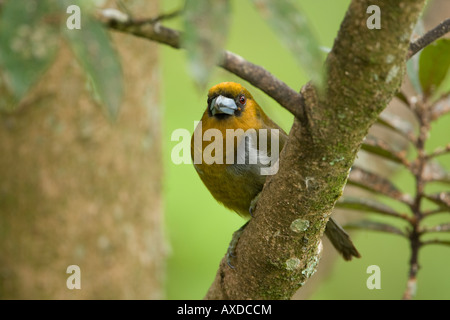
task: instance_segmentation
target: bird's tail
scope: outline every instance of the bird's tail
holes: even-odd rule
[[[326,226],[325,233],[337,251],[342,255],[344,259],[348,261],[355,257],[359,258],[360,256],[351,239],[347,232],[332,218],[330,218]]]

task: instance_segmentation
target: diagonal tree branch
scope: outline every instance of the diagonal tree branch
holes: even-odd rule
[[[407,57],[409,59],[421,50],[450,31],[450,18],[440,23],[440,24],[415,41],[411,43],[409,49]]]
[[[374,221],[363,220],[361,221],[354,222],[346,225],[344,226],[348,229],[356,229],[369,230],[374,231],[385,232],[402,236],[403,237],[407,238],[407,233],[403,231],[396,227],[394,227],[388,224],[376,222]]]
[[[247,81],[264,92],[271,97],[296,117],[300,119],[304,116],[302,106],[303,100],[301,94],[293,89],[262,67],[254,64],[246,60],[242,57],[229,51],[224,51],[222,60],[218,65],[228,71]],[[106,9],[99,12],[99,18],[108,28],[151,40],[178,49],[182,48],[182,33],[176,30],[165,27],[156,19],[140,20],[135,20],[129,16],[115,9]]]
[[[375,173],[370,172],[356,166],[353,166],[348,179],[348,185],[354,185],[371,192],[380,194],[409,205],[411,205],[413,200],[411,196],[400,191],[390,180],[386,179]]]
[[[224,51],[224,58],[218,65],[226,70],[247,81],[267,94],[301,121],[304,117],[303,100],[301,95],[261,66],[256,65],[229,51]],[[160,22],[165,15],[150,19],[140,20],[136,20],[124,13],[115,9],[105,9],[100,11],[99,18],[108,28],[118,31],[131,34],[167,45],[178,50],[182,47],[181,42],[181,33],[177,30],[165,27]],[[450,31],[450,19],[447,19],[422,37],[414,42],[410,43],[409,49],[407,57],[409,59],[428,44],[443,36]]]
[[[341,209],[351,210],[355,210],[363,212],[372,212],[381,214],[401,219],[406,221],[411,222],[411,218],[406,214],[397,212],[397,211],[377,201],[368,199],[363,199],[351,197],[347,197],[339,199],[334,206]]]

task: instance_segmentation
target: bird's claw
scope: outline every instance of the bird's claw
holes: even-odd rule
[[[232,269],[236,268],[232,265],[231,260],[231,259],[235,257],[235,255],[234,254],[230,252],[230,248],[229,246],[227,253],[227,263],[230,268]]]
[[[251,216],[252,218],[253,216],[253,214],[256,208],[258,201],[260,197],[261,193],[258,193],[252,200],[249,207],[249,212]]]
[[[233,264],[231,262],[232,258],[236,258],[235,251],[236,247],[239,240],[239,239],[248,223],[248,220],[243,226],[233,233],[232,239],[227,250],[227,252],[226,257],[228,266],[233,269],[235,268]]]

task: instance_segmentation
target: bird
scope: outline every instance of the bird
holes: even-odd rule
[[[267,116],[248,90],[240,84],[235,82],[222,82],[210,88],[207,97],[207,106],[191,137],[191,156],[195,169],[201,180],[212,195],[217,201],[246,219],[251,219],[254,210],[268,174],[261,174],[261,169],[269,167],[268,160],[278,161],[278,156],[288,140],[288,136],[283,129]],[[325,228],[325,233],[333,245],[346,261],[361,256],[346,232],[331,216]],[[249,220],[234,234],[227,254],[229,258],[234,256],[233,252],[238,240]],[[272,139],[273,129],[278,133],[278,145],[273,153]],[[256,159],[250,157],[256,153]],[[265,135],[257,134],[264,131]],[[265,144],[260,143],[266,138]],[[251,153],[256,150],[261,152]]]

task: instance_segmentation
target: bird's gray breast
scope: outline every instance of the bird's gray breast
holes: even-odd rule
[[[244,176],[250,179],[255,180],[263,185],[267,177],[266,175],[261,174],[261,169],[270,166],[273,159],[270,158],[270,150],[265,150],[258,147],[258,141],[256,137],[252,135],[246,135],[240,142],[235,150],[234,163],[228,166],[227,169],[229,172],[239,176]]]

